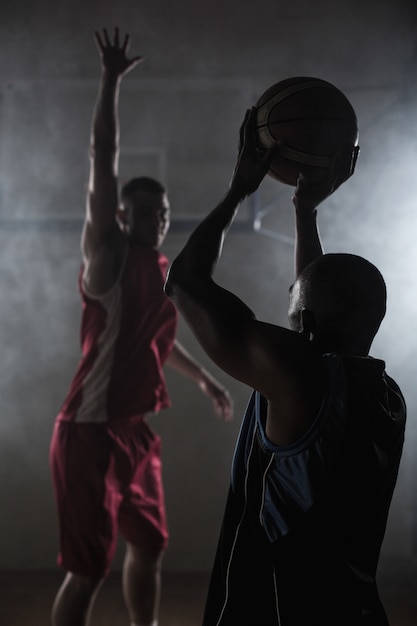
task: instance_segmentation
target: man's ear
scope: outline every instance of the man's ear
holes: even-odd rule
[[[119,224],[121,227],[123,229],[125,225],[125,217],[126,211],[119,205],[116,212],[116,219]]]
[[[311,339],[311,337],[314,332],[316,325],[315,317],[312,311],[308,309],[302,309],[300,314],[301,320],[301,334],[305,335],[307,338]]]

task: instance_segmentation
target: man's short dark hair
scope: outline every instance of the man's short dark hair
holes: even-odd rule
[[[302,295],[301,300],[302,306],[314,312],[316,319],[322,328],[334,336],[351,336],[360,335],[371,337],[375,335],[384,317],[386,310],[386,287],[384,279],[378,269],[371,263],[360,256],[344,253],[334,253],[321,256],[306,267],[299,277]]]
[[[136,177],[131,179],[122,186],[121,191],[121,200],[131,198],[136,192],[141,191],[158,194],[162,194],[166,193],[166,189],[164,185],[155,179],[149,177],[144,176],[140,177]]]

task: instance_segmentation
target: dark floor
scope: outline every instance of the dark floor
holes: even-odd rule
[[[51,608],[55,594],[63,578],[61,572],[8,572],[0,571],[0,626],[49,626]],[[179,573],[163,574],[163,587],[160,611],[159,626],[198,626],[201,622],[201,617],[209,575],[198,573],[187,574]],[[94,608],[91,626],[128,626],[128,620],[121,592],[121,582],[120,573],[113,573],[102,587]]]
[[[61,572],[0,572],[0,626],[50,626],[50,611],[54,596],[62,579]],[[204,603],[209,575],[200,573],[164,573],[159,626],[199,626]],[[417,626],[417,580],[413,572],[401,570],[401,575],[395,572],[395,567],[384,572],[380,579],[380,591],[392,626]],[[97,600],[93,613],[92,626],[128,626],[128,621],[121,593],[119,573],[113,573],[103,586]]]

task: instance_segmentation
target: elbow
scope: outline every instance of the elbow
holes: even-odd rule
[[[164,286],[164,291],[167,296],[174,300],[178,289],[180,286],[181,282],[178,276],[179,274],[176,262],[174,261],[169,268],[167,274]]]
[[[178,256],[171,264],[168,270],[165,283],[164,289],[166,294],[171,297],[175,294],[176,289],[180,287],[184,284],[185,280],[184,270],[183,266],[184,264],[179,261]]]
[[[164,285],[164,291],[167,296],[172,299],[174,298],[175,289],[174,285],[174,281],[171,279],[170,272],[168,272]]]
[[[177,257],[171,265],[168,270],[164,286],[164,293],[178,305],[180,301],[191,299],[195,298],[200,293],[203,282],[202,277],[188,270],[189,266],[188,264],[183,262],[183,259]]]

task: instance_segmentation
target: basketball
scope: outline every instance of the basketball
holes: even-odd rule
[[[358,145],[359,134],[356,114],[351,104],[343,92],[330,83],[322,79],[307,77],[293,77],[278,82],[265,91],[257,103],[256,136],[259,146],[266,149],[273,145],[276,140],[282,143],[268,173],[273,178],[283,183],[296,186],[300,171],[313,183],[323,179],[337,150],[348,143],[353,147]]]

